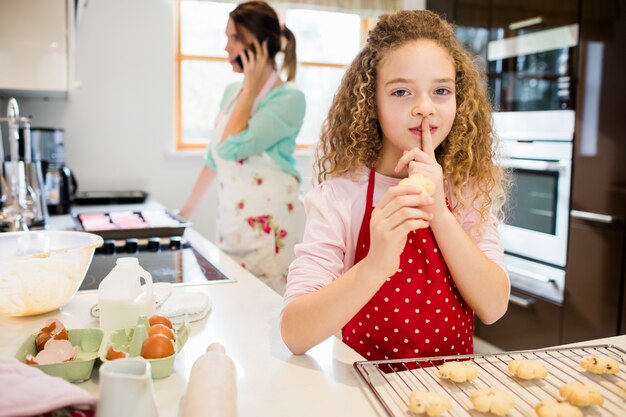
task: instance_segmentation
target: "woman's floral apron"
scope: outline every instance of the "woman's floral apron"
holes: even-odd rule
[[[216,119],[211,141],[211,150],[217,169],[219,207],[216,225],[218,246],[230,256],[280,294],[284,292],[288,267],[294,257],[293,246],[300,241],[302,231],[303,207],[299,192],[299,179],[287,173],[264,152],[239,161],[225,160],[219,156],[216,149],[232,111],[237,95],[236,93]],[[252,115],[256,110],[259,102],[269,91],[279,75],[273,73],[257,97],[252,110]]]
[[[402,358],[438,356],[473,353],[473,312],[464,301],[454,285],[431,229],[427,228],[410,232],[396,273],[387,280],[372,298],[342,329],[342,340],[368,360],[382,360]],[[370,243],[370,220],[373,209],[373,196],[375,173],[372,168],[369,179],[365,212],[358,239],[354,262],[356,264],[368,254]]]

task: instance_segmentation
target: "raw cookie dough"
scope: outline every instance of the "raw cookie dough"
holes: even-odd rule
[[[602,355],[588,355],[579,362],[581,367],[595,374],[617,374],[620,370],[619,363],[614,359],[608,356]]]
[[[491,387],[478,390],[471,393],[470,398],[471,401],[475,410],[485,413],[490,412],[499,416],[503,416],[508,413],[514,404],[513,398],[508,394],[495,388]]]
[[[422,189],[424,193],[430,196],[434,195],[436,187],[434,183],[430,179],[426,178],[423,174],[418,173],[414,173],[407,178],[402,179],[399,183],[399,185],[408,185],[418,187]]]
[[[571,404],[581,407],[584,407],[594,405],[602,405],[604,402],[602,395],[595,390],[583,384],[576,382],[571,382],[565,384],[560,390],[560,395]]]
[[[462,362],[458,361],[445,362],[438,372],[439,377],[443,379],[449,379],[456,383],[460,383],[473,380],[477,375],[477,371],[475,366],[470,362],[466,361]]]
[[[420,391],[413,391],[409,397],[409,411],[415,414],[421,414],[425,413],[430,417],[439,417],[444,413],[451,410],[451,403],[447,398],[440,394],[434,392]]]
[[[539,402],[535,407],[536,412],[538,417],[583,417],[583,414],[579,408],[572,405],[566,402],[558,402],[555,400],[551,399]]]
[[[511,361],[508,365],[508,369],[512,374],[521,379],[528,380],[539,378],[546,378],[548,374],[546,369],[544,365],[540,362],[532,360],[524,359],[519,360],[515,360]]]

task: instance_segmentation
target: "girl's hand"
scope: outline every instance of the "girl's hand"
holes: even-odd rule
[[[264,71],[267,66],[269,54],[267,47],[267,40],[264,40],[261,45],[255,37],[253,40],[253,44],[254,48],[247,49],[248,54],[242,53],[241,56],[243,67],[244,78],[242,90],[246,93],[255,98],[260,92],[264,83]],[[252,54],[251,49],[254,49],[256,52]]]
[[[393,275],[399,266],[400,256],[404,249],[409,232],[418,229],[428,227],[432,216],[424,207],[433,204],[433,199],[415,187],[398,185],[388,189],[382,197],[373,211],[370,223],[370,247],[368,255],[365,259],[366,263],[378,273],[383,279]]]
[[[405,152],[398,162],[395,168],[395,172],[400,172],[408,167],[408,172],[409,176],[414,173],[419,172],[435,183],[436,187],[434,198],[434,204],[427,210],[435,216],[439,213],[444,213],[448,210],[445,201],[445,197],[442,168],[438,163],[436,159],[428,119],[424,118],[421,125],[422,131],[422,149],[416,147]]]

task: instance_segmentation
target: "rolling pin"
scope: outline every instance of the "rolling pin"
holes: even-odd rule
[[[206,352],[196,360],[192,368],[187,390],[182,400],[182,417],[237,417],[236,369],[234,363],[230,357],[226,355],[224,347],[218,343],[209,344]]]

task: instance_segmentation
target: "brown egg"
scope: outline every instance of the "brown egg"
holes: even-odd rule
[[[141,352],[141,356],[147,359],[155,359],[162,358],[170,356],[174,354],[174,345],[172,341],[166,336],[162,334],[155,334],[148,337],[144,342],[142,346]]]
[[[117,351],[111,346],[110,345],[106,355],[106,359],[108,360],[112,360],[124,358],[128,355],[124,352],[122,351]]]
[[[150,326],[148,329],[148,335],[151,336],[155,334],[162,334],[168,337],[169,339],[174,340],[174,334],[172,330],[165,325],[163,324],[157,324]]]
[[[163,316],[157,315],[153,315],[149,318],[149,322],[150,326],[152,326],[156,324],[162,324],[166,326],[171,329],[173,329],[173,325],[169,319]]]
[[[68,340],[68,335],[67,331],[64,326],[59,320],[55,319],[50,319],[46,321],[45,325],[38,333],[36,337],[36,346],[38,352],[44,349],[44,347],[48,340],[52,338],[58,340]]]

